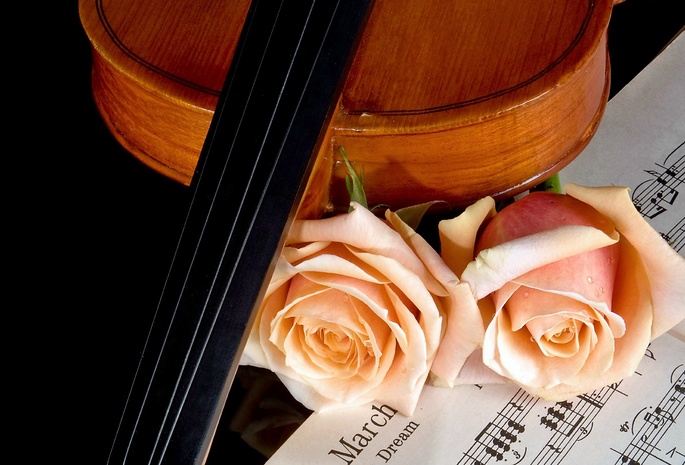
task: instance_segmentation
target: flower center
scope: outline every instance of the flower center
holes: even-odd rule
[[[545,338],[549,341],[559,344],[563,344],[569,342],[574,338],[576,334],[575,327],[564,325],[561,329],[555,328],[549,331],[545,334]]]

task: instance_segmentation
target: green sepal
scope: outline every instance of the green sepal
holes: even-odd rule
[[[346,175],[345,181],[347,190],[350,197],[350,202],[355,202],[363,206],[368,209],[368,205],[363,185],[363,171],[358,174],[350,163],[344,148],[340,146],[339,150],[343,160],[347,168],[348,172]],[[349,211],[353,210],[350,206]]]
[[[416,231],[420,222],[427,210],[435,204],[443,201],[430,201],[427,202],[398,209],[395,213],[409,226]]]
[[[560,177],[558,173],[556,173],[545,181],[537,185],[530,190],[532,191],[543,191],[556,193],[560,194],[564,192],[563,191],[561,185]]]

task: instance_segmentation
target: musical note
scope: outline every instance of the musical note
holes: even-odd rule
[[[573,405],[573,403],[568,401],[560,401],[562,402],[557,402],[557,406],[558,405],[566,409],[571,409]]]
[[[540,425],[551,433],[551,437],[529,465],[552,465],[560,462],[574,444],[588,434],[594,418],[619,387],[621,383],[616,383],[577,397],[575,401],[561,401],[543,407],[544,415],[540,415]],[[532,397],[520,389],[498,413],[496,419],[488,423],[477,435],[473,444],[456,465],[484,465],[490,461],[515,460],[521,457],[516,445],[520,442],[519,437],[527,430],[524,422],[533,409],[539,399]]]
[[[656,359],[652,350],[651,349],[651,342],[646,349],[645,352],[645,356],[653,360],[657,360]]]
[[[623,456],[625,457],[622,457],[622,463],[629,465],[640,465],[640,462],[637,461],[631,458],[627,457]]]
[[[558,428],[558,423],[551,420],[546,417],[542,417],[541,420],[541,424],[550,429],[555,430]]]
[[[661,233],[661,235],[669,244],[675,250],[679,252],[683,249],[683,245],[685,245],[685,218],[683,218],[678,221],[678,223],[666,233]]]
[[[679,193],[678,188],[684,181],[682,172],[685,165],[685,142],[683,142],[670,154],[667,157],[664,164],[654,163],[663,171],[651,170],[644,170],[647,174],[651,175],[654,179],[647,180],[639,184],[634,190],[632,196],[633,203],[638,211],[646,218],[653,219],[665,212],[675,203]]]
[[[508,426],[520,432],[524,432],[525,431],[525,427],[522,425],[520,425],[520,424],[510,420],[508,423]]]
[[[638,184],[632,192],[632,200],[635,207],[645,219],[651,222],[658,217],[658,223],[653,224],[665,241],[677,252],[681,252],[685,243],[685,218],[682,207],[675,207],[676,203],[682,204],[682,200],[678,200],[685,181],[685,141],[678,146],[666,157],[663,163],[654,163],[656,169],[646,169],[642,171],[650,176],[650,178]],[[675,218],[676,225],[670,226],[671,218]]]
[[[679,373],[675,382],[671,384],[668,390],[662,398],[657,406],[653,408],[649,407],[645,413],[637,421],[638,426],[630,444],[622,451],[615,465],[626,464],[642,465],[647,460],[660,450],[657,446],[682,412],[685,407],[685,397],[682,392],[685,381],[685,372],[681,364]]]
[[[540,421],[542,425],[553,430],[559,430],[566,435],[571,435],[575,429],[583,419],[582,415],[578,415],[572,410],[573,406],[572,402],[565,401],[563,402],[557,402],[554,407],[550,407],[546,410],[548,415],[542,417]]]
[[[587,435],[594,419],[609,400],[618,390],[620,383],[616,383],[589,393],[578,396],[576,402],[557,402],[554,406],[547,409],[547,415],[541,418],[541,422],[554,432],[545,447],[532,461],[530,465],[551,465],[560,463],[575,443]]]
[[[505,455],[509,454],[513,457],[521,457],[520,453],[514,449],[513,445],[519,441],[519,436],[524,433],[526,429],[523,421],[539,399],[529,395],[523,390],[519,389],[515,395],[509,400],[503,409],[498,412],[496,418],[485,426],[476,437],[473,445],[463,456],[458,465],[484,465],[491,459],[498,461],[505,460]]]
[[[616,453],[617,460],[614,465],[653,465],[647,459],[658,453],[665,455],[657,446],[672,425],[676,425],[676,419],[685,406],[685,374],[682,363],[667,369],[661,368],[663,375],[667,375],[670,383],[668,392],[661,398],[650,397],[653,401],[652,406],[640,409],[634,416],[632,423],[622,418],[617,428],[614,422],[602,425],[602,411],[611,402],[610,412],[615,404],[626,404],[632,382],[637,382],[644,376],[641,372],[649,373],[654,367],[668,363],[669,358],[657,343],[652,342],[645,351],[644,364],[634,378],[620,381],[588,393],[579,395],[571,399],[552,403],[531,396],[521,389],[504,402],[503,406],[476,436],[474,441],[466,452],[462,452],[461,459],[456,465],[485,465],[504,462],[514,465],[562,465],[570,457],[574,456],[576,447],[583,449],[588,443],[585,439],[592,434],[594,428],[602,429],[610,426],[621,431],[620,440],[632,440],[631,445],[622,450],[607,446],[608,454]],[[674,448],[670,455],[683,455]],[[534,412],[538,421],[532,421]],[[600,444],[604,438],[598,436]]]

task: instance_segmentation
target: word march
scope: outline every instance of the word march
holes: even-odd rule
[[[342,446],[342,450],[332,449],[327,453],[339,458],[349,465],[365,450],[379,433],[380,428],[387,426],[392,418],[397,414],[396,410],[384,404],[379,407],[375,405],[371,406],[372,413],[369,419],[361,428],[360,432],[355,433],[348,441],[344,436],[340,438],[339,443]],[[376,456],[382,458],[387,463],[390,459],[398,450],[420,424],[410,421],[406,426],[387,446],[378,450]]]

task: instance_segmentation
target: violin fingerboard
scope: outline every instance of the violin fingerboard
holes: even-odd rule
[[[368,12],[371,0],[309,1],[301,0],[253,1],[191,184],[193,195],[188,215],[108,460],[109,464],[204,464],[231,385],[254,313],[261,299],[301,197],[315,155],[332,112]]]

